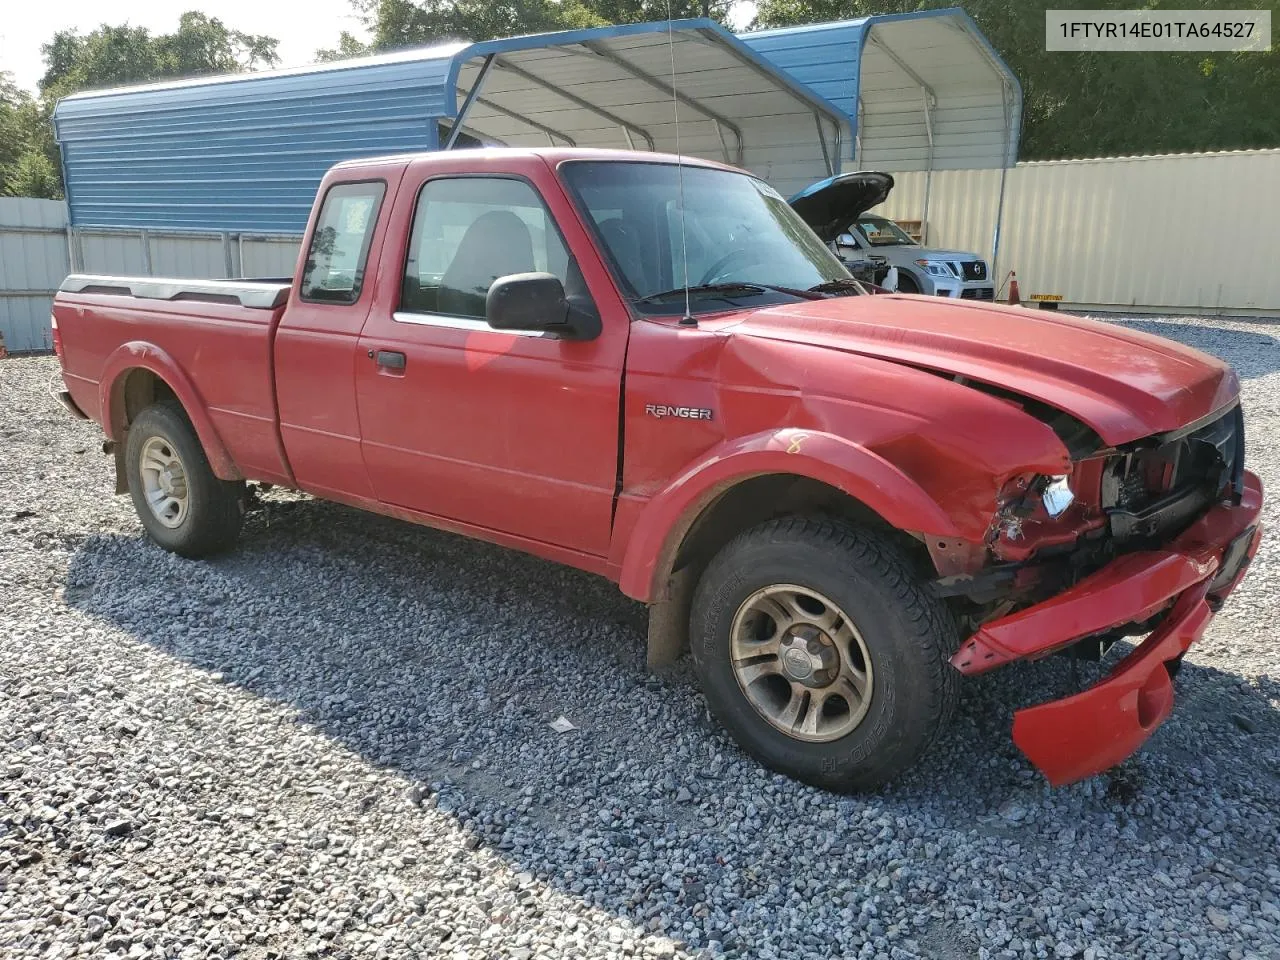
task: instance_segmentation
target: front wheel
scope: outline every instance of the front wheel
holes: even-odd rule
[[[944,604],[924,587],[899,549],[883,535],[824,519],[788,518],[767,522],[738,536],[713,559],[698,584],[693,603],[690,638],[694,662],[711,710],[745,749],[773,769],[822,788],[844,791],[873,789],[893,778],[919,759],[946,721],[957,697],[958,675],[946,660],[957,643],[957,630]]]
[[[162,547],[183,556],[195,558],[223,551],[236,542],[242,522],[243,483],[221,480],[214,475],[196,433],[181,408],[165,403],[157,403],[140,412],[128,429],[125,457],[129,491],[139,517],[148,535]]]

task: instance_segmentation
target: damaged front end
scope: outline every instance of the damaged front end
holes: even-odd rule
[[[1241,578],[1259,543],[1262,489],[1257,477],[1245,471],[1243,418],[1239,405],[1182,429],[1109,449],[1082,431],[1053,424],[1073,455],[1070,473],[1054,476],[1027,474],[1011,477],[1000,490],[984,544],[929,544],[941,577],[935,584],[972,632],[951,660],[963,674],[981,673],[1012,661],[1062,653],[1096,659],[1121,637],[1150,634],[1105,680],[1080,694],[1017,712],[1013,739],[1055,786],[1098,773],[1134,752],[1171,710],[1173,696],[1167,664],[1180,658]]]

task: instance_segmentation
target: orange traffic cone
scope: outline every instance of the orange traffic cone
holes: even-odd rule
[[[1021,302],[1019,286],[1015,271],[1010,271],[1007,305],[1020,306]]]

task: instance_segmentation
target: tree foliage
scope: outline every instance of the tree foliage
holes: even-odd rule
[[[80,90],[182,77],[243,71],[277,64],[276,39],[230,29],[222,21],[191,10],[182,14],[174,33],[154,34],[142,27],[103,25],[85,34],[73,30],[59,31],[42,47],[46,70],[40,81],[40,97],[34,97],[16,87],[7,75],[0,75],[0,194],[57,198],[62,196],[59,156],[52,132],[51,113],[57,99]]]
[[[57,198],[62,196],[57,148],[52,135],[49,106],[15,85],[8,74],[0,73],[0,195]]]
[[[1125,9],[1134,0],[965,0],[964,5],[1021,81],[1025,95],[1020,157],[1029,159],[1280,146],[1280,110],[1274,101],[1280,86],[1280,44],[1267,54],[1045,53],[1044,11],[1049,8]],[[231,29],[220,20],[189,10],[173,33],[155,34],[141,27],[103,25],[87,33],[60,31],[43,48],[46,66],[38,97],[30,96],[0,72],[0,194],[59,197],[62,191],[57,149],[49,120],[55,100],[78,90],[172,78],[250,70],[278,63],[276,39]],[[726,23],[734,2],[725,0],[613,0],[351,0],[371,37],[367,44],[345,31],[334,49],[316,51],[319,59],[332,60],[456,39],[478,40],[550,30],[708,15]],[[950,6],[957,0],[759,0],[756,26],[779,26]],[[1280,0],[1202,0],[1194,6],[1227,9],[1255,6],[1271,9],[1280,23]],[[1186,0],[1144,0],[1143,6],[1175,9]]]
[[[453,39],[481,40],[532,33],[614,24],[664,20],[668,15],[668,0],[417,0],[351,0],[372,39],[364,46],[348,33],[344,33],[337,49],[316,51],[319,59],[327,60],[441,42]],[[670,0],[670,15],[676,18],[707,16],[725,22],[733,0]]]
[[[1151,0],[1136,5],[1132,0],[965,0],[963,5],[1014,72],[1023,87],[1024,99],[1020,159],[1045,159],[1280,146],[1280,108],[1276,104],[1276,91],[1280,89],[1280,44],[1268,53],[1049,53],[1045,52],[1045,9],[1215,8],[1232,9],[1255,7],[1273,10],[1273,22],[1280,22],[1275,0],[1203,0],[1191,5],[1182,0]],[[756,22],[758,26],[781,26],[951,6],[955,0],[760,0]]]
[[[103,25],[85,35],[73,30],[60,31],[42,48],[47,69],[40,82],[41,94],[56,98],[79,90],[172,78],[236,72],[277,64],[277,40],[267,36],[250,34],[228,28],[222,21],[193,10],[182,14],[175,33],[154,35],[143,27]]]

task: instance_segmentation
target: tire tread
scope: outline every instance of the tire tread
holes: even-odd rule
[[[959,675],[948,662],[959,640],[957,627],[944,601],[931,593],[918,577],[905,553],[882,533],[835,518],[806,515],[793,515],[770,520],[740,533],[725,546],[709,564],[700,581],[693,602],[695,624],[709,601],[708,592],[725,577],[742,551],[759,544],[777,545],[802,543],[832,554],[843,554],[887,593],[884,599],[895,606],[909,625],[906,640],[916,647],[916,660],[926,665],[924,679],[930,694],[925,699],[930,713],[922,719],[927,732],[911,756],[868,757],[853,782],[805,777],[823,787],[838,789],[861,789],[888,781],[932,746],[954,713],[959,694]],[[747,750],[764,759],[746,743]]]

